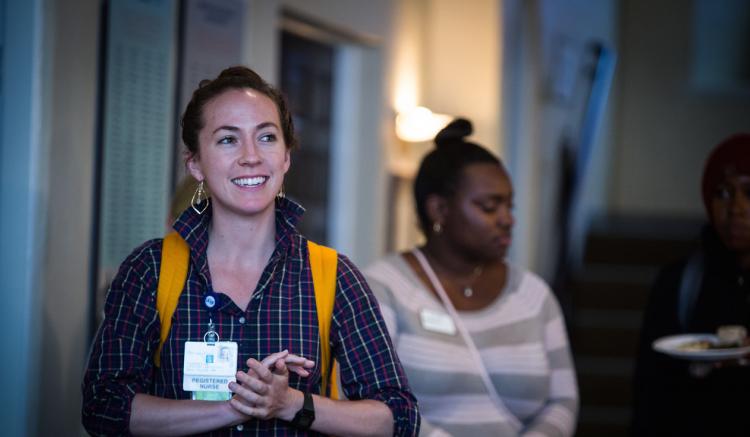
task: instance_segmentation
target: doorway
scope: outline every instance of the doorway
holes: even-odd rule
[[[322,42],[284,30],[281,31],[281,52],[280,85],[288,100],[300,146],[292,155],[293,164],[285,179],[285,193],[288,197],[306,208],[306,212],[298,226],[301,233],[314,241],[329,244],[327,229],[329,197],[332,127],[335,48],[331,43]]]

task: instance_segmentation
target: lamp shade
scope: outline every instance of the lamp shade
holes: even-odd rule
[[[396,134],[402,141],[411,142],[422,142],[432,140],[438,132],[450,122],[452,116],[434,113],[426,107],[418,106],[398,114],[396,118]]]

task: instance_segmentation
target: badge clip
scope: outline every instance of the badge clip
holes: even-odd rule
[[[219,336],[217,332],[215,331],[215,327],[211,319],[210,318],[208,326],[208,330],[204,335],[204,342],[208,344],[214,344],[218,342],[220,337]]]

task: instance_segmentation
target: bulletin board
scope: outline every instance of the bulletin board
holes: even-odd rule
[[[245,17],[245,0],[224,0],[220,2],[213,0],[188,0],[183,2],[182,46],[179,70],[180,83],[179,88],[178,113],[182,114],[192,96],[193,91],[197,88],[202,80],[215,78],[224,69],[241,63],[243,43],[243,21]],[[184,148],[177,128],[175,146],[175,185],[185,176],[184,159]]]
[[[177,2],[170,0],[109,0],[104,7],[104,41],[102,52],[100,115],[98,186],[97,249],[97,309],[101,309],[107,285],[121,263],[132,250],[145,241],[164,234],[171,183],[172,161],[172,149],[175,121],[175,88],[177,41]]]
[[[194,90],[202,79],[214,78],[223,68],[241,63],[245,2],[241,0],[226,0],[219,2],[208,0],[108,0],[103,2],[99,133],[95,229],[94,304],[93,326],[97,326],[101,320],[106,291],[123,260],[137,247],[149,239],[162,237],[169,229],[169,206],[173,188],[184,174],[182,146],[178,121]]]

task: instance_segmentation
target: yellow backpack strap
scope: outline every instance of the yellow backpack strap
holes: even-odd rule
[[[322,392],[324,396],[328,387],[331,399],[338,399],[338,385],[336,379],[336,363],[331,364],[332,360],[329,341],[330,335],[330,329],[336,289],[337,255],[336,250],[308,241],[309,260],[312,272],[319,326],[319,334],[321,345],[321,354]]]
[[[165,237],[163,241],[160,269],[157,292],[157,308],[161,324],[160,343],[154,355],[155,366],[160,367],[160,352],[171,329],[172,317],[177,306],[179,297],[183,290],[188,270],[190,252],[189,247],[183,238],[176,232],[172,232]]]

